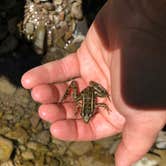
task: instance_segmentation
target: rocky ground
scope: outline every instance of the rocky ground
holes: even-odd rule
[[[119,135],[111,137],[96,141],[86,142],[67,142],[61,141],[51,137],[49,130],[49,124],[39,119],[37,112],[38,104],[32,101],[29,91],[22,88],[17,88],[10,83],[5,77],[1,77],[0,80],[0,166],[67,166],[109,166],[114,165],[114,153],[117,146],[120,140],[121,136]],[[145,157],[133,166],[165,166],[166,160],[166,150],[162,150],[162,148],[166,148],[166,132],[161,132],[159,137],[156,142],[155,148],[149,153],[145,155]],[[161,149],[160,150],[156,148],[156,146]]]

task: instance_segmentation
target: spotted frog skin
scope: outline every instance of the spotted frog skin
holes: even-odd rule
[[[110,111],[109,107],[104,103],[97,103],[97,97],[103,97],[101,98],[107,97],[110,101],[110,97],[108,93],[104,87],[96,82],[92,81],[89,82],[89,86],[88,86],[79,93],[78,90],[78,86],[76,81],[74,80],[73,80],[66,90],[63,97],[62,98],[60,102],[61,103],[65,102],[64,101],[67,97],[72,91],[72,96],[74,101],[76,104],[76,114],[78,110],[80,110],[80,114],[82,118],[85,123],[88,123],[92,116],[95,115],[96,111],[97,108],[102,107]]]

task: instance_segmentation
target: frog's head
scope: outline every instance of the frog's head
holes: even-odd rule
[[[85,123],[88,123],[91,117],[92,117],[92,113],[86,112],[82,112],[81,115]]]

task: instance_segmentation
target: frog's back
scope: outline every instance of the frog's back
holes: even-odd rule
[[[81,92],[83,103],[83,110],[89,112],[93,112],[95,105],[95,96],[94,91],[92,87],[88,87],[86,88]]]

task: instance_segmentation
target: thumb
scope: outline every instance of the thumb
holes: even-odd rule
[[[156,125],[153,129],[154,124],[154,122],[150,122],[153,123],[153,124],[146,123],[148,124],[139,125],[138,123],[127,123],[125,127],[123,132],[122,139],[117,149],[115,156],[115,160],[116,166],[129,166],[133,164],[138,160],[146,153],[147,153],[155,141],[156,138],[160,129],[164,126],[164,122],[163,124],[159,123],[154,125]]]

